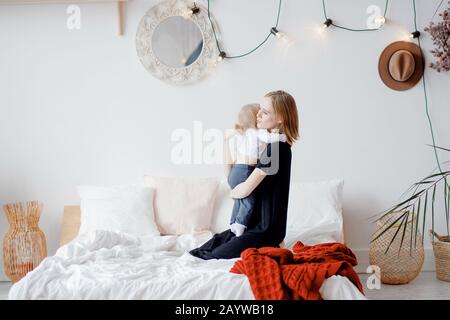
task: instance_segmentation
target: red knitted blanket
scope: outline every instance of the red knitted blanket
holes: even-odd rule
[[[256,300],[280,300],[284,299],[301,300],[305,299],[312,300],[322,300],[319,291],[324,279],[334,275],[345,276],[358,287],[359,291],[364,294],[363,288],[358,276],[352,267],[357,265],[357,259],[351,250],[342,243],[329,243],[307,246],[298,241],[291,250],[284,248],[264,247],[257,249],[252,247],[241,252],[241,260],[236,261],[230,272],[247,275]]]

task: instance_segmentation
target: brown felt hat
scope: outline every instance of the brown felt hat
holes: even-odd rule
[[[406,90],[412,88],[422,77],[424,70],[424,59],[420,48],[415,43],[404,41],[397,41],[387,46],[380,55],[378,67],[380,76],[382,80],[389,88],[400,91]]]

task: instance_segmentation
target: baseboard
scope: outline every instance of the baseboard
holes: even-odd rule
[[[356,249],[354,250],[352,249],[358,260],[358,264],[355,268],[356,273],[367,273],[367,269],[370,265],[369,260],[369,250],[367,249]],[[435,264],[433,250],[432,248],[425,248],[424,251],[424,263],[422,269],[422,271],[435,271]]]

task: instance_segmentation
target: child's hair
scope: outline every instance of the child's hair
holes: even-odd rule
[[[246,130],[250,128],[256,128],[257,116],[257,114],[260,108],[260,105],[256,103],[250,103],[252,104],[247,104],[243,106],[239,112],[238,117],[238,121],[235,125],[235,129],[242,133]]]

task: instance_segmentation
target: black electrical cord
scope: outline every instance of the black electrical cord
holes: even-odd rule
[[[219,50],[220,54],[219,56],[223,59],[232,59],[244,57],[252,53],[261,47],[268,40],[270,36],[276,34],[273,30],[277,30],[278,25],[280,16],[282,0],[279,0],[278,10],[276,22],[275,26],[271,28],[268,34],[263,41],[259,44],[253,49],[243,54],[233,56],[229,56],[224,52],[220,46],[213,23],[212,22],[210,14],[210,0],[208,0],[207,4],[209,5],[207,6],[208,12],[208,17],[211,25],[218,50]]]

